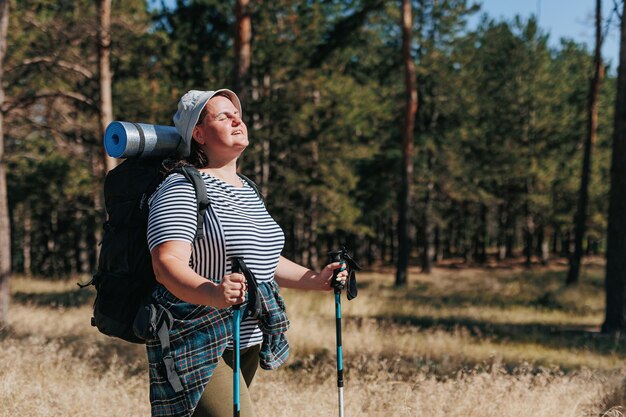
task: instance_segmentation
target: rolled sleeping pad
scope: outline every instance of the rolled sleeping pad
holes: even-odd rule
[[[177,149],[181,142],[181,138],[175,127],[149,124],[118,121],[114,121],[108,125],[105,132],[104,143],[106,151],[112,158],[120,158],[139,157],[143,158],[158,157],[163,157],[175,154]]]

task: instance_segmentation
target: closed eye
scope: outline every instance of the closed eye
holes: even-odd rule
[[[224,112],[220,113],[213,119],[219,121],[224,121],[228,119],[232,119],[236,117],[239,117],[239,112],[229,113],[231,112]]]

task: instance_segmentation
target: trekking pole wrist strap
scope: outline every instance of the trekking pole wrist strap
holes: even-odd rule
[[[247,306],[246,304],[247,313],[245,316],[254,318],[258,318],[261,313],[261,300],[258,288],[258,284],[254,275],[245,263],[243,257],[236,256],[230,258],[232,265],[232,271],[241,273],[245,276],[248,289],[247,294]],[[240,306],[235,307],[239,308]]]

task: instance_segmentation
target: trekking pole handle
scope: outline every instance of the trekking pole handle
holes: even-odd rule
[[[342,264],[342,268],[334,269],[332,278],[331,285],[336,293],[341,291],[343,289],[343,285],[341,285],[337,279],[337,275],[346,268]],[[329,259],[329,263],[342,262],[340,263],[345,264],[344,255],[344,250],[335,250],[337,251],[332,251],[328,253]]]
[[[241,267],[237,257],[232,257],[230,258],[231,262],[231,273],[242,273]],[[242,304],[237,304],[232,306],[233,309],[238,310],[240,309]]]

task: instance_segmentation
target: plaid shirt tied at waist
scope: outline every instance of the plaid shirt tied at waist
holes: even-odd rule
[[[177,393],[168,380],[163,360],[161,345],[158,339],[149,340],[146,345],[149,364],[151,413],[153,417],[187,417],[191,416],[232,335],[232,308],[220,309],[187,303],[177,298],[161,285],[158,285],[153,294],[154,301],[172,313],[173,321],[169,332],[171,356],[174,362],[175,370],[182,384],[183,389]],[[288,359],[289,348],[285,333],[289,326],[283,299],[279,294],[279,287],[273,280],[258,283],[258,292],[261,302],[261,313],[259,317],[259,326],[263,333],[263,340],[259,356],[261,368],[267,370],[276,369]]]

